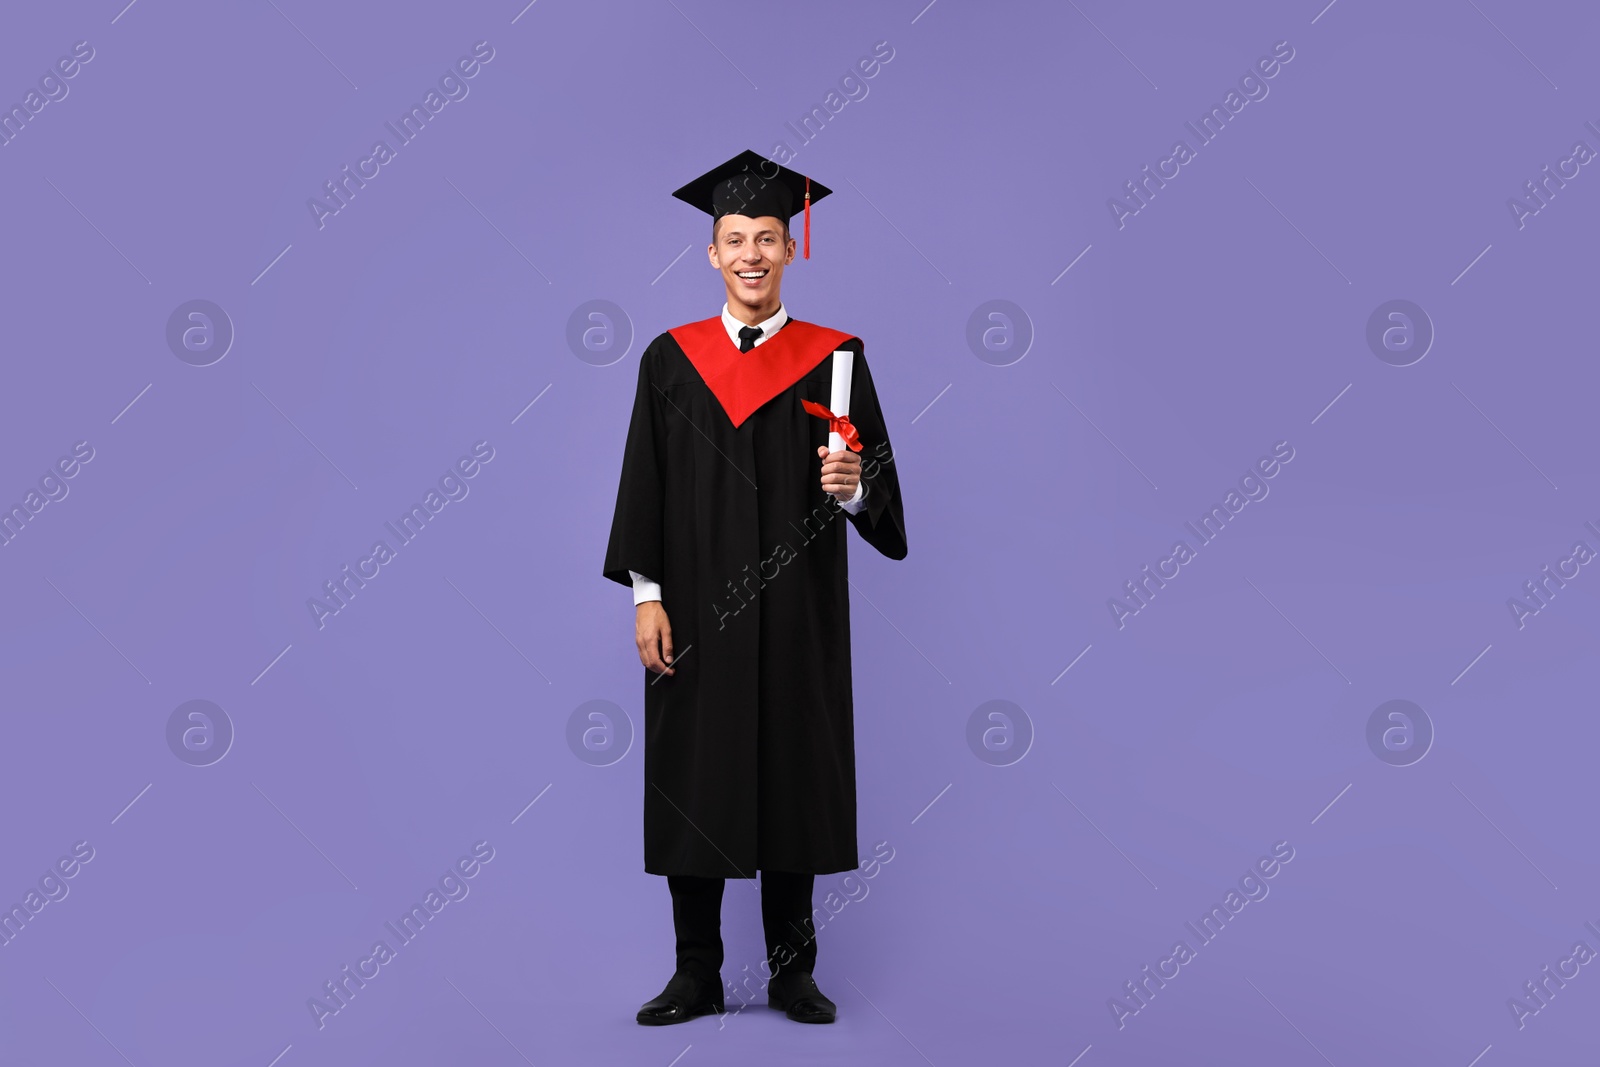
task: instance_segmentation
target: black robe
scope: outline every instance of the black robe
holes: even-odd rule
[[[753,878],[757,868],[827,875],[858,866],[846,525],[889,559],[904,559],[907,548],[897,468],[861,339],[791,321],[760,346],[740,354],[717,317],[660,334],[642,354],[603,576],[631,587],[630,569],[658,583],[672,635],[675,675],[644,674],[644,866],[647,874]],[[865,506],[853,516],[821,488],[818,446],[828,444],[828,422],[803,410],[802,398],[829,405],[834,348],[854,352],[849,417],[860,433]],[[715,394],[697,367],[765,359],[741,371],[788,366],[726,409],[727,378],[712,374]],[[673,334],[697,349],[693,362]]]

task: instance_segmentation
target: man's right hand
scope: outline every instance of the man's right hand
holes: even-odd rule
[[[636,606],[636,643],[642,664],[648,669],[658,674],[665,673],[672,676],[676,670],[669,665],[674,657],[670,624],[661,601],[646,601]]]

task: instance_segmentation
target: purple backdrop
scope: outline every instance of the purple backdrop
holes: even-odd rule
[[[1574,2],[1030,4],[1007,13],[955,0],[769,7],[710,0],[424,4],[99,0],[8,10],[0,42],[5,390],[0,446],[6,816],[0,894],[0,1064],[113,1065],[852,1063],[1562,1065],[1594,1062],[1600,940],[1593,790],[1600,479],[1591,464],[1593,227],[1600,214],[1597,12]],[[911,554],[895,565],[852,536],[860,842],[870,873],[818,877],[821,985],[841,1006],[838,1025],[799,1029],[765,1006],[662,1030],[632,1020],[672,971],[665,881],[642,873],[641,681],[628,591],[599,576],[640,350],[657,332],[721,308],[704,221],[668,191],[745,147],[775,156],[833,187],[783,295],[791,314],[863,337],[898,451]],[[729,981],[762,956],[754,883],[730,882],[724,916]],[[389,529],[417,504],[431,517],[409,540]]]

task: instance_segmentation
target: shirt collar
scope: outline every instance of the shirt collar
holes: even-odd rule
[[[768,340],[789,319],[785,309],[781,304],[775,314],[762,322],[755,324],[764,331],[754,344],[758,346]],[[740,343],[739,330],[746,325],[731,314],[728,304],[725,302],[721,315],[723,323],[733,344],[738,347]]]

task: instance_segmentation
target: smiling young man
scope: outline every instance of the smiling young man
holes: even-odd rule
[[[904,559],[907,549],[897,467],[860,338],[791,318],[779,297],[784,270],[796,257],[788,220],[804,209],[808,259],[810,206],[830,190],[753,152],[745,152],[673,193],[713,217],[709,262],[720,274],[727,300],[720,314],[656,336],[642,355],[603,576],[634,588],[637,651],[644,666],[645,872],[668,877],[676,940],[676,969],[664,991],[636,1014],[642,1024],[675,1023],[724,1008],[720,911],[726,878],[759,878],[768,969],[757,968],[771,1004],[798,1022],[833,1022],[837,1009],[813,980],[816,946],[811,900],[814,877],[858,867],[846,525],[885,557]],[[846,422],[830,418],[832,352],[853,352],[853,380]],[[844,434],[848,448],[828,451],[829,426]]]

